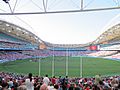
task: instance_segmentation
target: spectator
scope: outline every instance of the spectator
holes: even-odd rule
[[[96,75],[95,78],[95,84],[98,85],[100,83],[98,82],[102,80],[101,79],[100,75]]]
[[[50,81],[47,74],[46,75],[43,79],[43,83],[45,83],[48,87],[48,85],[50,82]]]
[[[27,88],[27,90],[34,90],[34,82],[33,84],[34,81],[32,79],[32,73],[29,73],[28,77],[25,81],[25,84]]]
[[[51,81],[54,86],[56,83],[56,79],[54,75],[53,78],[52,77]]]
[[[40,88],[40,90],[49,90],[46,84],[44,82]]]
[[[8,83],[7,82],[3,82],[2,85],[2,89],[0,90],[8,90]]]

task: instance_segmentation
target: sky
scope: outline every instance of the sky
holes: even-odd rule
[[[25,28],[33,33],[43,40],[51,43],[58,44],[83,44],[94,41],[98,37],[105,31],[112,26],[117,23],[119,23],[120,19],[119,15],[120,13],[120,9],[118,10],[98,11],[90,12],[86,12],[66,13],[62,13],[50,14],[24,15],[0,15],[0,19],[3,20],[10,22]],[[10,0],[10,4],[12,9],[15,12],[31,12],[44,11],[42,0],[18,0],[15,10],[14,10],[14,5],[16,0]],[[80,0],[65,0],[67,1],[61,0],[46,0],[44,1],[48,3],[46,9],[47,11],[66,10],[74,10],[79,9],[80,5]],[[111,7],[119,5],[119,0],[84,0],[84,9],[99,8],[107,7]],[[2,1],[0,1],[0,13],[4,13],[10,12],[10,8]]]

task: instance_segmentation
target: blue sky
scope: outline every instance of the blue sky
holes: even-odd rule
[[[82,44],[90,42],[94,40],[101,34],[117,22],[120,21],[119,18],[120,10],[108,10],[110,11],[105,11],[87,12],[67,13],[51,14],[30,15],[26,15],[10,16],[6,15],[2,16],[1,14],[0,19],[5,20],[18,25],[27,29],[34,33],[38,36],[43,40],[49,42],[59,44]],[[78,0],[66,0],[66,2],[63,0],[51,0],[51,2],[48,0],[47,10],[49,11],[60,10],[69,10],[73,9],[74,10],[79,8],[80,7],[79,5],[80,1]],[[108,7],[116,6],[116,2],[119,0],[84,0],[84,3],[85,9],[95,8]],[[28,0],[24,1],[25,0],[22,0],[18,2],[20,3],[16,6],[15,12],[19,12],[38,11],[42,11],[44,10],[42,6],[42,4],[39,4],[39,8],[32,3]],[[7,5],[2,1],[0,1],[0,13],[6,12],[10,12],[8,5]],[[42,3],[41,0],[38,2],[40,0],[33,0],[34,2],[34,4],[40,3]],[[10,2],[12,8],[14,3],[12,2]],[[14,0],[13,0],[14,2],[16,1]]]

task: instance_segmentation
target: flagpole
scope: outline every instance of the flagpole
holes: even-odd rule
[[[52,76],[54,76],[54,45],[53,47],[53,55],[52,66]]]
[[[82,56],[80,56],[80,76],[82,79],[83,74],[82,76],[83,72],[83,63]]]
[[[66,50],[66,76],[68,76],[68,47]]]
[[[41,67],[40,62],[40,57],[39,59],[39,77],[41,74],[41,70],[40,65]]]

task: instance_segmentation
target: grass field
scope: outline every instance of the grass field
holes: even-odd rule
[[[5,63],[1,64],[0,65],[0,71],[11,72],[26,74],[29,74],[27,73],[31,72],[35,75],[39,75],[39,70],[40,70],[40,75],[43,76],[46,74],[49,74],[47,75],[52,76],[52,65],[53,57],[46,57],[48,58],[44,58],[38,59],[38,61],[31,61],[31,59],[23,60],[19,60]],[[94,58],[82,57],[83,73],[83,77],[91,77],[97,75],[95,74],[108,75],[116,75],[120,74],[120,63],[119,61],[103,59],[99,58]],[[68,76],[73,77],[79,77],[80,75],[80,69],[81,71],[80,66],[81,65],[80,62],[81,58],[79,57],[67,57],[68,63]],[[66,74],[66,57],[54,57],[54,72],[55,76],[65,76]],[[39,68],[39,64],[40,65],[40,69]],[[37,62],[39,61],[40,59],[40,62]]]

